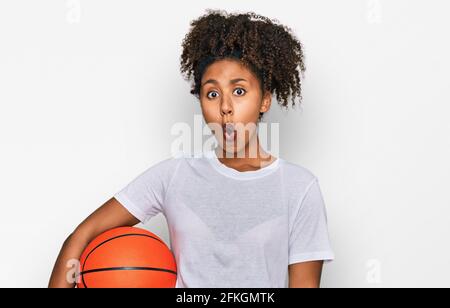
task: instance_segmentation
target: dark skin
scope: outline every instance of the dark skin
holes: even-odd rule
[[[88,243],[98,235],[109,229],[125,226],[134,226],[140,222],[132,215],[115,199],[112,198],[107,201],[81,223],[65,241],[60,252],[53,269],[48,286],[50,288],[74,288],[75,284],[67,281],[66,276],[67,271],[71,269],[66,266],[69,260],[74,259],[79,260],[81,255]]]
[[[256,123],[260,112],[267,112],[271,104],[271,96],[269,91],[263,96],[256,77],[248,70],[237,62],[228,60],[216,61],[208,68],[203,77],[202,83],[214,79],[215,83],[209,83],[202,88],[201,101],[203,115],[207,123],[212,122],[220,123],[229,122]],[[81,255],[88,243],[101,233],[113,228],[125,226],[134,226],[140,221],[131,214],[115,199],[111,198],[84,220],[65,240],[54,266],[48,286],[52,288],[72,288],[76,285],[66,279],[67,272],[72,269],[66,266],[71,259],[79,260]],[[224,154],[220,161],[226,165],[239,171],[245,171],[256,170],[272,163],[276,158],[263,151],[260,147],[258,137],[255,131],[249,131],[241,145],[237,144],[231,148],[225,147],[220,149],[222,153],[228,150],[234,153],[245,153],[245,158],[227,158]],[[322,268],[322,261],[314,261],[289,265],[289,288],[319,288]],[[256,142],[258,156],[253,158],[248,155],[252,140]],[[238,78],[243,80],[231,84],[230,80]],[[246,91],[235,91],[235,88],[241,88]],[[208,100],[208,93],[214,100]],[[215,91],[219,95],[209,94]],[[220,131],[218,138],[223,137]],[[218,103],[214,99],[220,99]]]
[[[266,91],[263,96],[258,78],[251,71],[234,59],[224,59],[215,62],[209,66],[202,77],[200,93],[200,101],[203,115],[207,124],[219,123],[212,128],[217,128],[223,123],[231,122],[236,123],[242,123],[242,128],[249,123],[257,123],[260,112],[267,112],[271,105],[271,93]],[[257,170],[271,164],[276,158],[264,151],[260,145],[256,130],[249,130],[241,142],[237,142],[229,147],[223,139],[222,131],[219,129],[214,132],[219,144],[216,150],[216,155],[223,164],[240,172]],[[293,264],[289,265],[289,288],[319,288],[323,265],[323,261],[312,261]],[[252,146],[257,147],[256,151],[250,152]],[[225,155],[228,151],[233,156],[229,157]],[[254,158],[249,153],[258,153]]]
[[[257,78],[236,60],[224,59],[215,62],[208,67],[202,78],[202,86],[200,92],[200,100],[203,116],[208,125],[217,124],[217,127],[212,128],[219,143],[216,153],[222,163],[239,171],[251,171],[259,169],[272,163],[276,158],[264,151],[260,145],[257,133],[249,124],[256,124],[260,112],[267,112],[271,105],[271,94],[267,91],[263,97]],[[218,127],[227,122],[242,124],[237,142],[227,147],[223,139],[222,130]],[[254,152],[258,155],[249,155],[251,146],[255,147]],[[240,134],[244,132],[245,136]]]

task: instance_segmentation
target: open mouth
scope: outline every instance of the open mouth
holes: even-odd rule
[[[237,136],[237,134],[233,123],[227,123],[222,126],[223,130],[223,134],[224,138],[227,142],[231,142],[236,140]]]

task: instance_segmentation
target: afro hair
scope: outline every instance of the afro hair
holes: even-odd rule
[[[303,49],[302,45],[289,28],[279,24],[277,20],[268,18],[251,12],[230,14],[224,11],[207,9],[205,14],[191,22],[191,28],[182,41],[182,54],[180,58],[181,72],[187,81],[195,78],[190,92],[199,99],[202,76],[208,66],[217,60],[229,58],[238,60],[255,74],[259,80],[262,93],[268,91],[273,95],[274,93],[281,107],[287,108],[290,97],[294,108],[295,104],[295,97],[299,97],[300,103],[302,99],[300,74],[304,76],[305,69]],[[264,114],[260,113],[260,120]]]

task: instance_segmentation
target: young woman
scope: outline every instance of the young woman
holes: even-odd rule
[[[273,93],[282,107],[287,107],[289,96],[301,98],[301,82],[299,74],[305,71],[301,44],[287,27],[265,17],[254,14],[228,14],[222,11],[209,10],[206,14],[193,21],[189,32],[182,43],[181,70],[187,79],[194,79],[191,93],[198,97],[205,121],[211,128],[218,142],[216,148],[199,157],[184,155],[169,158],[154,165],[147,169],[82,222],[66,240],[58,257],[49,283],[50,287],[74,287],[66,280],[67,260],[78,259],[89,241],[106,230],[121,226],[132,226],[140,222],[146,222],[158,213],[163,213],[168,221],[172,251],[175,256],[178,270],[176,287],[319,287],[323,262],[334,258],[328,235],[326,211],[317,177],[307,169],[270,154],[261,147],[256,128],[264,113],[270,109]]]

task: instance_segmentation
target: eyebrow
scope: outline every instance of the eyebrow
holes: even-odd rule
[[[247,80],[242,78],[235,78],[237,79],[233,79],[228,83],[232,84],[239,83],[237,82],[243,81],[247,82]],[[202,87],[209,83],[216,84],[218,84],[218,81],[213,79],[210,79],[208,80],[204,83],[203,83]]]

